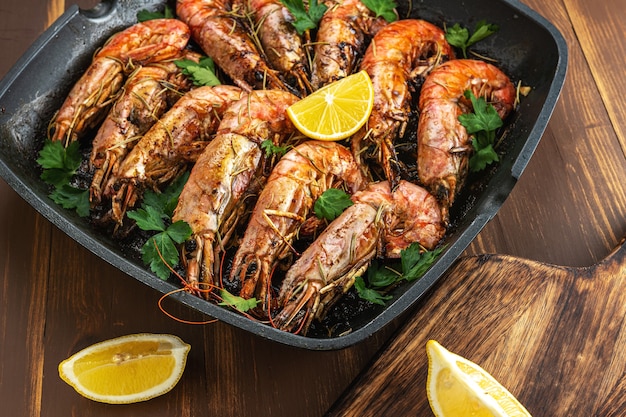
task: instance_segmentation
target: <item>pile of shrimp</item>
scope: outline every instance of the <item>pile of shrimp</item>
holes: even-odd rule
[[[190,173],[171,221],[185,220],[192,229],[192,237],[179,247],[186,290],[213,301],[226,286],[244,299],[255,298],[258,303],[250,317],[286,331],[305,334],[314,320],[320,321],[366,270],[374,258],[397,259],[403,250],[416,243],[425,251],[439,247],[449,226],[449,212],[468,175],[468,159],[472,153],[471,138],[457,117],[473,109],[463,93],[468,89],[494,106],[502,120],[514,109],[515,89],[507,76],[493,64],[478,59],[457,59],[441,28],[421,19],[400,19],[390,23],[370,11],[360,0],[326,0],[326,11],[317,28],[299,35],[293,24],[294,18],[280,0],[177,0],[176,18],[148,20],[115,34],[98,52],[51,122],[49,138],[54,141],[88,143],[91,181],[89,196],[93,211],[100,210],[99,221],[114,225],[115,234],[129,228],[126,213],[139,205],[146,190],[160,191],[180,175]],[[374,108],[366,125],[352,137],[340,142],[324,142],[308,139],[296,130],[286,114],[286,108],[322,87],[362,69],[368,72],[374,87]],[[340,188],[350,195],[353,204],[333,221],[320,220],[313,214],[315,201],[330,188]],[[184,59],[198,62],[204,54],[214,60],[222,86],[196,86],[174,61]],[[416,180],[406,177],[406,165],[398,159],[397,140],[411,132],[410,118],[417,117]],[[268,141],[289,150],[281,158],[266,153],[261,144]],[[228,253],[228,271],[221,268]]]

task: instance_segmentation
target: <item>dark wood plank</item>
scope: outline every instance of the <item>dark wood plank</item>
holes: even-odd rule
[[[613,1],[592,4],[575,0],[549,2],[526,0],[528,4],[555,24],[568,40],[570,63],[566,83],[547,130],[527,169],[504,206],[468,249],[467,254],[499,253],[566,266],[556,267],[515,258],[481,256],[464,259],[434,291],[432,297],[421,303],[392,343],[356,382],[330,415],[431,415],[425,394],[426,361],[424,344],[428,338],[443,339],[449,348],[482,364],[517,395],[534,415],[582,415],[615,416],[624,414],[624,354],[620,347],[625,343],[623,285],[626,274],[623,246],[615,257],[596,267],[584,268],[603,259],[626,234],[626,201],[623,100],[619,86],[623,79],[621,68],[624,60],[620,53],[626,46],[623,26],[626,10]]]
[[[568,10],[584,1],[555,1],[525,0],[527,4],[555,24],[565,37],[569,48],[569,65],[565,85],[546,131],[526,170],[503,207],[468,249],[468,254],[491,253],[509,254],[535,260],[570,266],[587,266],[601,260],[626,233],[626,188],[624,182],[626,171],[624,138],[616,135],[615,124],[624,125],[624,101],[620,89],[606,89],[604,98],[600,95],[596,82],[609,86],[624,73],[619,71],[605,79],[600,76],[610,70],[592,73],[592,67],[622,68],[624,63],[623,57],[598,53],[586,56],[586,49],[600,50],[607,49],[603,39],[613,39],[610,46],[617,51],[626,49],[626,39],[623,35],[623,26],[603,26],[604,34],[600,38],[597,31],[584,29],[588,24],[581,15],[576,19],[569,16]],[[622,22],[626,17],[626,9],[608,0],[607,5],[614,4],[613,9],[603,5],[597,8],[594,20]],[[612,103],[613,108],[622,108],[621,117],[611,121],[605,103]],[[579,39],[588,46],[584,51],[578,43]],[[564,236],[568,236],[569,242],[562,241]],[[589,3],[588,8],[596,8]]]
[[[589,57],[588,62],[594,79],[609,117],[625,152],[626,152],[626,126],[623,122],[626,118],[626,107],[623,100],[616,99],[616,94],[626,88],[626,78],[623,66],[626,61],[622,52],[626,42],[626,27],[624,23],[624,3],[619,0],[609,0],[598,3],[589,2],[584,0],[567,0],[565,4],[585,57]]]
[[[164,316],[156,306],[159,295],[92,255],[44,220],[0,180],[0,398],[7,416],[53,416],[146,415],[223,416],[274,415],[320,416],[355,379],[355,387],[369,384],[367,378],[355,378],[367,365],[386,337],[384,333],[361,345],[336,352],[311,352],[277,345],[221,323],[204,326],[182,325]],[[622,65],[624,8],[615,0],[603,0],[589,5],[583,0],[525,1],[553,22],[566,36],[570,49],[570,68],[566,85],[550,125],[525,174],[504,207],[469,249],[468,254],[497,252],[553,263],[576,266],[589,265],[603,258],[626,232],[624,185],[624,118]],[[61,359],[97,340],[140,331],[176,333],[193,345],[185,375],[173,392],[150,402],[120,407],[107,406],[83,399],[57,377],[56,366]],[[1,77],[47,25],[73,1],[52,0],[3,0],[0,10],[0,42],[4,50],[0,70]],[[528,300],[533,307],[524,315],[512,315],[520,321],[511,340],[501,338],[501,324],[478,334],[464,332],[458,310],[450,306],[448,327],[440,333],[442,342],[488,367],[517,348],[516,339],[528,336],[532,315],[547,311],[545,305]],[[550,395],[561,395],[554,378],[568,375],[580,359],[568,350],[565,364],[553,375],[544,375],[537,366],[520,380],[517,372],[497,371],[496,375],[525,401],[531,395],[545,404],[546,398],[540,389],[543,379],[552,377],[553,385],[546,388]],[[619,356],[601,386],[606,402],[597,406],[597,415],[615,416],[624,414],[623,394],[626,383],[623,369],[615,369],[625,359]],[[423,385],[415,386],[415,369],[404,368],[387,381],[391,391],[410,398],[423,394]],[[564,280],[557,277],[555,283],[517,289],[519,295],[535,289],[540,300],[548,286],[553,292],[567,287],[568,302],[595,294],[596,286],[557,285]],[[168,310],[185,319],[205,318],[171,301]],[[476,346],[493,336],[491,356],[474,356]],[[558,346],[554,346],[538,359],[541,365],[558,360]],[[596,316],[586,307],[561,312],[569,321],[577,313]],[[474,290],[487,298],[503,281]],[[411,347],[411,329],[401,333],[403,347]],[[616,337],[599,332],[596,337],[606,337],[624,346],[624,334]],[[416,316],[417,324],[433,329],[434,321]],[[515,302],[504,295],[496,300],[505,308]],[[392,349],[380,357],[404,357]],[[527,372],[519,366],[521,357],[507,366]],[[81,0],[82,7],[90,7],[96,0]],[[575,332],[588,322],[571,324]],[[423,345],[414,349],[423,360]],[[590,355],[608,354],[598,349]],[[604,282],[598,291],[608,291]],[[408,412],[398,407],[400,416]]]
[[[35,416],[41,413],[41,396],[44,355],[45,304],[48,292],[47,274],[49,268],[48,259],[52,226],[13,191],[4,181],[0,179],[0,388],[3,414],[18,416]],[[3,58],[0,62],[0,78],[4,75],[25,50],[46,27],[46,11],[37,0],[5,0],[0,7],[0,38],[5,39],[2,43]],[[29,19],[31,24],[23,25]]]
[[[56,367],[59,362],[73,353],[97,341],[130,333],[147,332],[176,334],[192,346],[185,373],[173,392],[145,403],[115,408],[117,415],[136,415],[140,412],[168,416],[177,416],[184,412],[190,415],[255,416],[262,410],[282,415],[319,416],[325,412],[371,358],[381,342],[335,352],[311,352],[279,345],[221,323],[198,326],[180,324],[166,317],[158,309],[157,302],[160,295],[106,264],[55,229],[53,233],[49,286],[55,289],[48,294],[46,317],[46,342],[44,375],[51,376],[43,380],[43,404],[57,404],[53,415],[67,415],[78,409],[83,417],[105,415],[112,410],[110,406],[93,402],[77,395],[56,376]],[[199,321],[206,318],[176,303],[167,303],[167,311],[182,319]]]
[[[104,262],[72,240],[39,215],[2,181],[0,181],[0,330],[0,398],[7,406],[2,410],[12,416],[64,416],[77,414],[83,416],[117,415],[202,416],[209,414],[228,416],[255,416],[265,412],[277,415],[320,416],[334,402],[371,358],[383,341],[383,334],[360,346],[335,352],[312,352],[288,347],[264,340],[222,323],[199,326],[178,323],[162,314],[156,305],[160,295]],[[175,333],[193,346],[183,378],[171,393],[145,403],[116,407],[85,400],[58,378],[57,366],[61,360],[94,342],[134,332]],[[0,75],[4,75],[10,67],[43,30],[66,7],[62,0],[27,0],[19,3],[9,0],[16,21],[0,18],[2,34],[10,39],[4,60],[0,64]],[[170,300],[166,304],[168,312],[186,320],[202,320],[207,318]],[[88,1],[80,4],[89,7]]]
[[[38,214],[15,193],[11,191],[5,181],[0,181],[0,257],[0,383],[3,401],[3,413],[10,415],[38,415],[40,410],[44,352],[45,307],[48,290],[47,278],[51,228],[50,223]]]
[[[559,267],[502,255],[483,255],[461,259],[421,306],[408,325],[328,415],[335,416],[431,415],[426,393],[427,363],[425,345],[428,339],[438,340],[443,346],[479,364],[513,393],[533,416],[617,416],[626,406],[623,390],[626,371],[626,353],[623,348],[626,338],[626,244],[601,263],[591,268]]]

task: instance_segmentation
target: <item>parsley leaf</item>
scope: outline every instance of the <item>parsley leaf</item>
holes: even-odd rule
[[[459,116],[459,120],[466,129],[469,135],[473,135],[472,144],[475,152],[470,159],[469,163],[471,172],[476,172],[482,170],[489,164],[499,161],[499,158],[493,147],[495,142],[496,135],[496,131],[503,123],[494,107],[486,102],[482,97],[476,98],[470,89],[465,92],[465,97],[471,100],[473,108],[473,113],[464,114]]]
[[[66,209],[75,209],[77,214],[81,217],[88,217],[90,210],[90,203],[88,190],[84,190],[73,187],[68,184],[64,184],[53,191],[49,196],[54,202]]]
[[[90,209],[89,197],[88,190],[84,190],[71,186],[70,182],[80,166],[82,158],[79,147],[79,142],[73,142],[65,148],[61,141],[54,141],[46,140],[43,147],[39,153],[39,158],[35,161],[43,168],[41,179],[48,184],[52,185],[55,188],[49,196],[54,202],[66,209],[75,209],[80,218],[88,216]]]
[[[242,312],[245,312],[256,307],[259,302],[256,298],[245,299],[239,296],[235,296],[224,289],[220,289],[220,294],[223,301],[218,303],[218,305],[226,306],[230,306]]]
[[[477,23],[475,27],[474,32],[471,36],[468,41],[468,46],[470,46],[498,31],[499,29],[498,25],[488,23],[484,20],[482,20]]]
[[[142,248],[142,259],[146,265],[150,267],[151,271],[155,273],[160,279],[165,280],[170,276],[170,270],[167,265],[173,266],[177,265],[179,260],[179,253],[170,236],[164,231],[153,236],[146,242]]]
[[[446,30],[446,39],[450,45],[460,48],[462,51],[464,58],[467,58],[467,48],[479,41],[484,39],[499,30],[499,26],[492,24],[488,24],[485,20],[481,20],[477,24],[474,31],[471,35],[468,29],[463,27],[458,23]]]
[[[66,149],[61,141],[53,141],[46,139],[44,146],[39,153],[39,157],[36,161],[44,170],[41,177],[46,183],[59,187],[70,182],[79,167],[81,163],[81,156],[78,141],[72,142]]]
[[[432,264],[442,251],[444,248],[438,248],[432,251],[421,252],[418,244],[412,244],[406,249],[401,251],[401,255],[402,275],[404,279],[410,282],[414,281],[421,277]]]
[[[190,237],[192,232],[189,224],[184,221],[180,220],[171,224],[166,230],[169,237],[175,242],[179,244],[184,243]]]
[[[128,217],[136,221],[137,226],[144,231],[153,231],[164,232],[166,229],[165,223],[162,215],[163,213],[161,209],[150,206],[143,205],[142,208],[128,212]]]
[[[421,277],[434,262],[444,248],[438,248],[432,251],[421,251],[421,246],[417,243],[413,243],[406,249],[401,251],[399,264],[387,266],[373,260],[367,272],[367,281],[360,277],[355,278],[355,287],[360,298],[375,304],[384,305],[386,301],[390,300],[392,296],[383,294],[385,289],[404,280],[408,282],[414,281]],[[393,269],[397,266],[399,271]]]
[[[164,218],[170,218],[173,214],[174,209],[178,203],[178,199],[183,188],[189,177],[189,172],[186,172],[171,183],[166,188],[163,192],[159,193],[151,191],[146,192],[143,199],[143,204],[147,206],[153,206],[154,208],[158,208]]]
[[[342,190],[333,188],[330,188],[322,193],[322,195],[314,202],[314,211],[317,217],[321,219],[325,219],[331,221],[338,217],[344,210],[353,204],[353,203],[348,194]]]
[[[266,139],[261,142],[261,147],[265,152],[266,156],[278,155],[282,156],[288,151],[289,147],[288,145],[283,146],[275,145],[270,139]]]
[[[374,289],[368,288],[364,281],[362,277],[356,277],[355,280],[354,286],[360,298],[373,303],[384,306],[387,301],[393,298],[392,296],[388,295],[384,295],[378,291]]]
[[[367,271],[367,280],[371,288],[379,289],[387,287],[395,283],[399,278],[400,280],[402,274],[395,270],[390,267],[381,264],[377,261],[373,260],[369,267]]]
[[[150,20],[165,18],[174,18],[174,12],[171,6],[166,5],[163,12],[155,11],[154,12],[146,10],[142,10],[138,11],[136,16],[138,22],[144,22]]]
[[[362,3],[369,9],[376,14],[376,17],[382,17],[389,23],[393,22],[398,19],[398,17],[395,10],[398,4],[393,0],[362,0]]]
[[[127,217],[134,220],[139,228],[145,231],[153,231],[157,233],[149,239],[142,247],[142,259],[158,277],[164,280],[168,278],[171,272],[168,266],[173,267],[179,263],[179,253],[176,245],[185,242],[192,235],[192,229],[186,222],[182,221],[171,223],[171,217],[183,187],[188,177],[188,173],[175,180],[161,193],[150,191],[145,194],[141,208],[127,213]]]
[[[323,4],[319,4],[317,0],[313,0],[309,1],[307,10],[302,0],[281,0],[282,4],[288,9],[295,19],[292,23],[296,30],[301,35],[308,30],[315,29],[327,9],[327,6]]]
[[[190,78],[195,86],[214,86],[222,84],[217,76],[214,61],[209,57],[202,57],[199,62],[189,59],[182,59],[174,61],[177,66],[182,69],[182,73]]]

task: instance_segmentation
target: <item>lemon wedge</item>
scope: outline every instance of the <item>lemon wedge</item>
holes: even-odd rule
[[[190,346],[174,335],[144,333],[124,336],[104,341],[85,348],[60,363],[58,368],[60,377],[81,395],[95,401],[113,404],[131,403],[145,401],[170,391],[182,376]]]
[[[287,108],[288,116],[294,125],[301,133],[310,138],[328,141],[337,141],[349,137],[358,131],[367,121],[373,109],[374,97],[374,91],[371,79],[366,71],[360,71],[325,86]]]
[[[426,345],[428,360],[427,395],[433,413],[438,417],[531,417],[529,413],[510,392],[506,389],[493,377],[478,365],[460,356],[449,351],[433,340],[429,340]]]

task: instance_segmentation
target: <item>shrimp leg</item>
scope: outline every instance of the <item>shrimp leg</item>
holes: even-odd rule
[[[415,89],[413,85],[441,62],[454,57],[454,52],[445,39],[445,35],[442,29],[426,21],[415,19],[407,19],[393,22],[378,31],[367,50],[360,67],[368,72],[374,87],[374,108],[367,123],[352,139],[352,151],[359,160],[370,159],[383,168],[384,176],[395,188],[401,176],[401,168],[395,149],[395,138],[403,135],[411,113],[411,102]]]
[[[192,288],[198,290],[220,285],[217,259],[227,243],[245,208],[245,195],[258,189],[264,181],[262,165],[264,161],[261,141],[268,139],[280,144],[294,133],[295,129],[286,114],[287,107],[298,100],[296,96],[280,90],[262,90],[249,93],[231,105],[224,115],[216,136],[207,146],[196,162],[182,191],[173,217],[173,221],[184,220],[191,226],[193,234],[188,244],[184,245],[182,256],[185,264],[187,279]]]
[[[467,177],[469,157],[473,151],[469,135],[458,119],[459,115],[470,112],[473,107],[464,96],[465,90],[471,90],[476,97],[482,97],[495,108],[502,120],[512,111],[516,94],[514,86],[506,75],[494,65],[478,60],[459,59],[446,62],[431,72],[424,82],[418,105],[420,112],[417,136],[418,144],[418,173],[420,181],[441,201],[446,214]]]
[[[231,280],[237,279],[241,285],[240,297],[249,298],[255,297],[261,301],[261,311],[267,311],[269,304],[267,291],[275,263],[289,251],[299,229],[308,217],[315,201],[322,193],[330,188],[345,187],[351,194],[363,188],[367,182],[348,149],[334,142],[308,141],[296,147],[281,158],[272,171],[258,199],[233,261]]]
[[[90,66],[73,87],[50,125],[50,138],[54,141],[63,141],[65,146],[83,137],[86,132],[98,125],[106,114],[124,83],[125,73],[129,66],[134,69],[134,65],[144,65],[169,59],[179,56],[187,44],[190,36],[189,28],[181,21],[174,19],[155,19],[134,25],[112,36],[104,47],[96,53]]]

